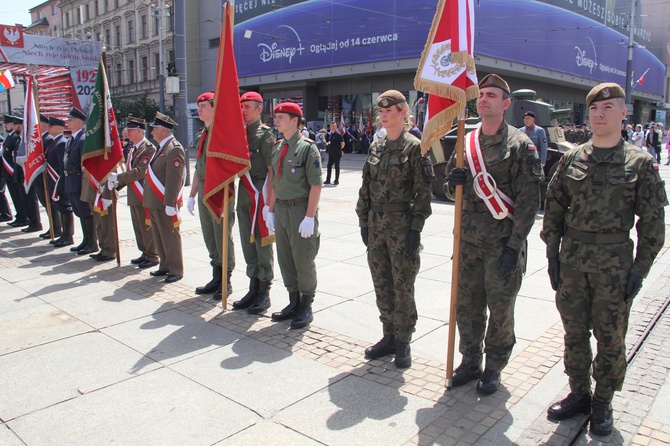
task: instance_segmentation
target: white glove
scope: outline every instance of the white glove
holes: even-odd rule
[[[165,209],[166,214],[171,217],[177,215],[178,211],[176,207],[166,206]]]
[[[267,216],[265,219],[266,224],[270,232],[271,233],[275,233],[275,219],[274,221],[275,216],[274,212],[269,212],[268,210]]]
[[[299,226],[299,232],[303,238],[308,238],[312,236],[314,232],[314,220],[313,216],[312,218],[305,216],[305,217]]]
[[[195,201],[194,197],[189,197],[187,201],[186,207],[188,212],[192,215],[194,215]]]
[[[107,186],[109,190],[113,190],[118,186],[119,182],[117,181],[112,181],[111,179],[107,181]]]
[[[265,205],[262,210],[262,213],[263,219],[266,223],[266,225],[269,217],[268,216],[269,212],[270,214],[270,209],[268,205]]]
[[[107,210],[110,206],[112,204],[112,200],[108,199],[101,198],[102,206],[103,210]]]

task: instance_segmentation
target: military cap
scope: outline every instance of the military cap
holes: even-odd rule
[[[281,113],[285,113],[292,114],[299,117],[303,117],[302,111],[300,107],[297,103],[291,102],[284,102],[279,104],[274,108],[273,112],[274,114]]]
[[[528,111],[524,113],[523,117],[530,116],[528,117],[536,118],[535,113],[531,111]]]
[[[7,114],[3,114],[3,119],[4,123],[8,123],[8,124],[12,123],[13,125],[13,121],[11,115]]]
[[[42,122],[46,124],[48,124],[49,120],[49,118],[43,114],[41,113],[39,114],[40,118],[40,122]]]
[[[243,94],[240,99],[240,102],[250,101],[263,102],[263,99],[261,95],[257,92],[250,91]]]
[[[13,114],[12,119],[15,125],[16,124],[22,125],[24,120],[23,117],[18,116],[14,115]]]
[[[386,108],[401,103],[406,102],[405,96],[400,92],[396,90],[387,90],[379,95],[377,99],[377,106]]]
[[[85,122],[88,118],[86,114],[84,114],[81,110],[76,107],[73,106],[71,110],[68,115],[68,117],[73,118],[79,119]]]
[[[593,88],[588,94],[586,98],[586,104],[588,108],[592,103],[615,98],[625,98],[625,93],[621,86],[615,83],[601,83]]]
[[[163,127],[171,130],[178,124],[168,116],[159,112],[156,112],[156,116],[153,122],[148,125],[155,127]]]
[[[62,120],[58,118],[53,117],[49,117],[48,120],[48,125],[51,126],[65,126],[65,122]]]
[[[198,96],[196,103],[198,103],[206,101],[214,101],[215,94],[213,93],[215,92],[205,92]]]
[[[135,117],[131,116],[128,116],[127,121],[126,128],[129,129],[146,129],[146,121],[142,118]]]
[[[510,88],[507,82],[499,76],[493,73],[484,77],[479,83],[479,88],[494,87],[501,89],[506,93],[510,94]]]

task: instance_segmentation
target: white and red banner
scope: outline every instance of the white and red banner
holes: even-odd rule
[[[464,109],[467,101],[478,96],[477,78],[473,56],[474,42],[474,0],[439,0],[438,5],[414,81],[416,89],[430,94],[422,137],[422,153],[427,152],[434,143],[447,133],[452,126],[453,120],[459,117]]]
[[[24,150],[19,149],[19,153],[17,153],[17,162],[22,165],[24,172],[24,187],[27,192],[37,176],[45,169],[46,161],[39,123],[40,122],[36,95],[37,90],[34,77],[31,73],[28,77],[28,82],[25,102],[24,107],[24,118],[22,139],[22,143]]]

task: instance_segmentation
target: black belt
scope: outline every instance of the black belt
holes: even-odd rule
[[[468,202],[464,201],[463,204],[463,210],[470,212],[483,213],[485,213],[490,212],[486,206],[485,203],[481,202]]]
[[[81,174],[83,172],[80,170],[64,170],[64,176],[68,176],[77,175]]]
[[[625,242],[629,240],[629,231],[614,233],[600,233],[581,231],[571,227],[567,227],[566,235],[574,239],[584,243],[595,244],[609,244]]]
[[[404,212],[410,209],[410,203],[372,203],[371,207],[371,211],[379,213],[398,212]]]
[[[286,200],[276,199],[276,203],[281,205],[290,206],[300,204],[304,204],[308,203],[308,197],[303,197],[294,199],[288,200]]]

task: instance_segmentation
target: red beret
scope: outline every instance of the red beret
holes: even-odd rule
[[[273,112],[274,114],[281,113],[289,113],[301,117],[303,116],[302,111],[300,107],[297,103],[291,102],[284,102],[279,104],[274,108]]]
[[[213,92],[205,92],[198,96],[196,103],[199,103],[205,101],[213,101],[215,96]]]
[[[263,98],[260,94],[256,92],[251,91],[243,94],[240,99],[240,102],[251,101],[263,102]]]

